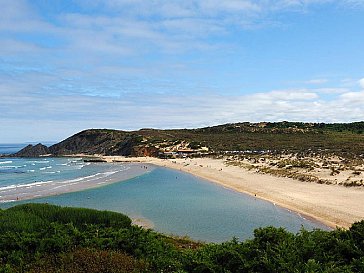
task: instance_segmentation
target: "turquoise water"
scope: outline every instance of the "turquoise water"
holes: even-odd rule
[[[0,158],[0,192],[5,187],[11,187],[23,185],[31,186],[35,186],[39,184],[39,182],[49,182],[61,180],[70,180],[88,177],[97,174],[106,174],[116,169],[124,168],[123,166],[110,164],[101,163],[95,164],[89,163],[85,163],[82,158]]]
[[[153,222],[155,230],[165,233],[183,236],[186,235],[193,239],[214,242],[221,242],[236,237],[242,240],[252,237],[253,231],[257,227],[271,226],[283,227],[292,232],[298,232],[302,226],[308,229],[319,228],[326,229],[326,227],[318,223],[314,222],[273,204],[250,196],[232,191],[196,177],[189,174],[165,168],[157,167],[153,171],[129,180],[109,185],[100,188],[31,200],[35,202],[47,202],[60,205],[92,208],[104,210],[111,210],[124,213],[132,217],[139,217],[147,219]],[[7,207],[10,203],[1,205]],[[19,203],[15,202],[10,205]]]

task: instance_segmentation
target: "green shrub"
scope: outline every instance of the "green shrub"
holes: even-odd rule
[[[295,235],[282,228],[269,227],[255,229],[253,239],[241,242],[235,239],[221,244],[206,244],[190,242],[186,239],[177,239],[159,234],[153,231],[130,225],[130,219],[122,214],[85,209],[65,208],[43,204],[28,204],[14,207],[0,212],[0,272],[65,272],[69,273],[90,272],[220,272],[298,273],[302,272],[339,273],[364,272],[364,220],[353,224],[349,230],[338,229],[331,231],[314,230],[310,231],[302,230]]]
[[[24,204],[7,209],[5,214],[13,218],[30,219],[25,222],[31,222],[36,221],[37,225],[40,225],[42,221],[48,222],[71,223],[78,228],[82,228],[84,225],[91,224],[101,225],[107,227],[126,228],[131,226],[131,219],[123,214],[109,211],[99,211],[91,209],[81,208],[63,207],[46,204]],[[21,213],[25,216],[20,216]]]

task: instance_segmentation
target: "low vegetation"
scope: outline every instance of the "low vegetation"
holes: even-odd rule
[[[364,122],[341,124],[307,123],[296,122],[254,123],[234,123],[196,129],[184,129],[162,130],[145,129],[134,132],[135,134],[142,135],[146,140],[145,144],[149,143],[153,145],[163,144],[171,147],[176,140],[181,140],[187,143],[191,143],[193,147],[197,144],[200,146],[208,147],[210,152],[216,154],[228,152],[248,151],[252,152],[269,151],[272,153],[300,153],[304,155],[321,154],[325,155],[332,154],[343,156],[347,158],[360,158],[363,156],[364,144]]]
[[[211,154],[216,154],[228,152],[251,151],[268,151],[276,153],[329,154],[344,156],[348,158],[363,158],[364,142],[364,122],[337,124],[290,122],[279,122],[271,123],[267,122],[255,123],[244,122],[240,123],[227,124],[196,129],[173,129],[169,130],[143,129],[136,131],[126,131],[102,129],[91,129],[80,132],[48,148],[44,146],[40,149],[27,149],[19,152],[13,156],[26,157],[47,154],[58,156],[68,154],[91,154],[134,156],[159,156],[159,152],[178,150],[178,147],[182,148],[197,149],[204,147]]]
[[[184,238],[172,238],[132,225],[128,217],[117,213],[75,208],[65,208],[44,204],[24,204],[5,210],[0,210],[0,272],[65,272],[69,273],[94,272],[256,272],[264,273],[285,272],[336,273],[364,272],[364,221],[353,224],[349,230],[338,229],[331,231],[307,231],[303,229],[297,234],[292,234],[281,228],[268,227],[256,229],[251,240],[240,242],[234,239],[221,244],[196,243]]]
[[[322,184],[333,184],[342,185],[348,187],[360,187],[364,186],[364,158],[347,158],[330,154],[316,154],[290,153],[286,154],[282,153],[272,153],[268,152],[250,153],[245,152],[233,155],[225,155],[216,158],[224,159],[226,164],[240,167],[248,170],[272,175],[280,177],[285,177],[290,178],[304,182],[312,182]]]

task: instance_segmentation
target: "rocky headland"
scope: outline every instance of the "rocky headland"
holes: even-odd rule
[[[35,145],[30,144],[25,147],[18,152],[14,154],[10,155],[13,157],[35,157],[46,156],[51,154],[49,148],[46,146],[40,143],[39,143]]]

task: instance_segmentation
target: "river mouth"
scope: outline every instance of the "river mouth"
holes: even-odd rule
[[[161,167],[150,168],[148,172],[127,180],[106,185],[101,185],[97,188],[89,189],[52,196],[34,199],[22,202],[46,202],[66,206],[86,207],[102,210],[110,210],[124,213],[133,218],[139,219],[140,223],[150,223],[145,227],[152,227],[157,231],[172,235],[187,236],[195,240],[211,242],[221,242],[229,240],[235,237],[241,240],[252,238],[254,229],[269,226],[283,227],[289,231],[296,233],[303,227],[310,230],[316,228],[329,229],[324,225],[281,207],[277,206],[273,203],[230,190],[205,180],[183,172]],[[140,169],[147,168],[147,165],[133,163]],[[7,207],[20,203],[14,201],[13,203],[3,204],[2,207]],[[118,166],[127,166],[132,163],[125,163]]]

